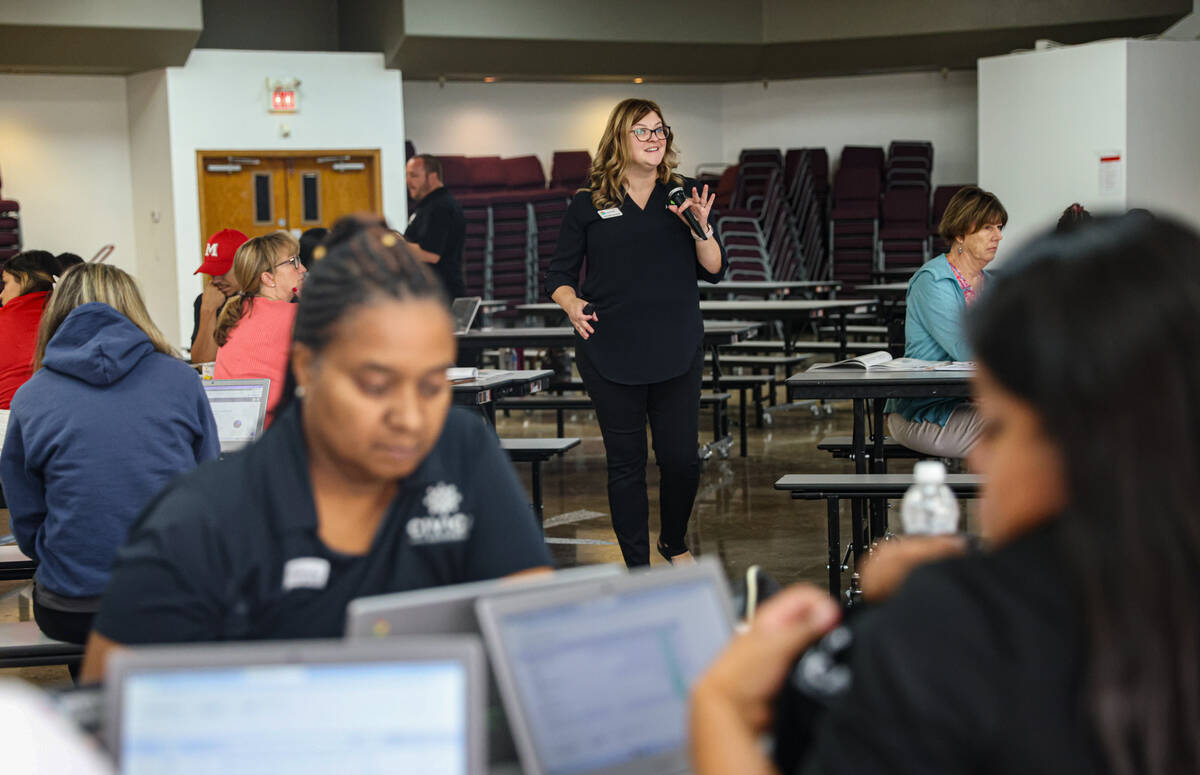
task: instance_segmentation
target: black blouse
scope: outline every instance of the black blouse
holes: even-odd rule
[[[580,298],[595,304],[598,320],[592,323],[595,333],[587,340],[577,337],[576,348],[582,348],[604,377],[615,383],[634,385],[661,382],[684,374],[691,366],[704,337],[696,279],[718,283],[728,266],[723,245],[720,272],[710,273],[697,261],[696,244],[687,226],[667,208],[667,194],[676,184],[657,183],[643,211],[627,196],[620,207],[602,212],[619,214],[604,218],[592,203],[590,190],[576,193],[563,220],[556,251],[545,278],[545,290],[551,296],[558,287],[570,286]],[[683,188],[689,196],[695,181],[684,178]],[[580,277],[586,255],[586,272],[581,284]]]

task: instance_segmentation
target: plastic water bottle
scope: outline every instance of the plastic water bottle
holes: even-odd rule
[[[945,484],[946,470],[942,462],[934,460],[916,462],[914,469],[914,482],[906,492],[901,505],[901,518],[906,535],[928,535],[949,534],[957,531],[959,519],[959,506],[953,494]]]

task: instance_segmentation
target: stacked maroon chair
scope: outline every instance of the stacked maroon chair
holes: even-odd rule
[[[561,152],[555,152],[554,168],[567,177],[556,185],[552,177],[549,187],[531,196],[530,202],[535,233],[531,250],[531,263],[533,267],[533,296],[536,301],[542,297],[541,283],[555,251],[561,225],[571,198],[584,183],[591,163],[590,156],[585,150],[575,162],[568,161],[566,170],[560,168],[558,158]],[[576,174],[581,168],[583,172],[576,181]],[[540,163],[538,163],[538,175],[542,175]]]
[[[462,207],[466,224],[462,262],[466,292],[470,296],[487,297],[490,280],[488,273],[488,257],[491,249],[489,215],[486,198],[473,192],[472,165],[465,156],[439,156],[439,160],[443,166],[443,181]]]
[[[834,278],[848,284],[861,284],[869,282],[874,271],[880,209],[882,161],[882,148],[879,154],[879,166],[875,166],[873,158],[866,154],[851,154],[851,162],[869,162],[859,166],[848,166],[844,161],[835,178],[830,216],[829,241]]]
[[[882,221],[879,232],[879,241],[886,269],[916,269],[929,258],[929,236],[930,204],[925,189],[917,187],[901,187],[886,191],[883,196]]]
[[[6,262],[21,251],[21,239],[19,219],[19,203],[15,200],[0,198],[0,264]]]
[[[929,141],[894,141],[889,145],[888,159],[885,171],[886,189],[910,187],[921,188],[928,194],[931,187],[931,173],[933,161],[933,147]]]
[[[567,189],[572,192],[586,185],[591,165],[591,157],[587,151],[555,151],[552,158],[551,178],[549,187],[555,189]]]
[[[958,191],[963,188],[963,184],[938,186],[934,191],[932,201],[930,226],[931,248],[931,256],[937,256],[947,252],[948,246],[938,233],[941,221],[949,202]]]
[[[800,244],[800,251],[804,264],[804,280],[829,279],[829,267],[827,259],[826,242],[827,225],[825,199],[817,190],[817,182],[813,171],[814,149],[790,149],[785,157],[786,198]]]

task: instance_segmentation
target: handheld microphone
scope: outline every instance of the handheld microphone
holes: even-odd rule
[[[682,213],[698,240],[708,240],[706,229],[702,228],[694,212],[690,208]],[[678,186],[669,191],[667,198],[669,203],[678,207],[683,205],[687,200],[687,198],[682,187]]]

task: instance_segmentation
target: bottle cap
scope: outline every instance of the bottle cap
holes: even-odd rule
[[[913,470],[915,484],[940,484],[945,481],[946,473],[945,467],[941,461],[935,460],[924,460],[916,463]]]

